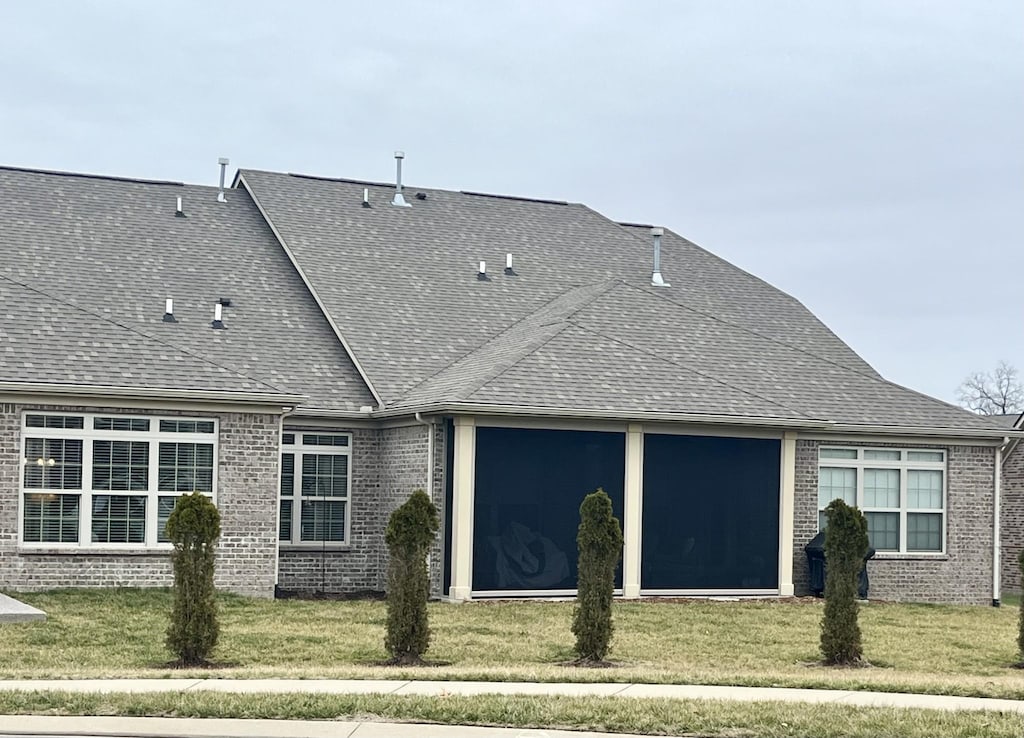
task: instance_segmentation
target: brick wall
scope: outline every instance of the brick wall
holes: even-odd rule
[[[265,598],[273,595],[276,528],[278,462],[277,445],[279,422],[277,415],[265,414],[148,412],[140,410],[5,404],[0,407],[0,586],[13,590],[38,590],[62,587],[123,586],[170,586],[172,579],[168,552],[139,551],[110,553],[31,551],[19,548],[17,538],[20,494],[22,411],[35,409],[70,413],[93,412],[112,414],[211,417],[219,418],[217,503],[222,517],[222,535],[218,550],[216,584],[221,589]]]
[[[1001,501],[1001,577],[1002,587],[1009,592],[1021,592],[1021,575],[1018,562],[1018,557],[1024,545],[1024,442],[1019,442],[1002,464]]]
[[[944,448],[947,452],[947,523],[946,554],[941,558],[906,555],[895,558],[876,558],[868,563],[871,599],[981,604],[991,604],[995,451],[992,447],[954,446],[944,447],[914,443],[912,448]],[[808,595],[808,574],[804,545],[817,533],[817,478],[819,441],[802,440],[797,442],[794,536],[794,582],[797,595]],[[900,444],[870,444],[874,447]]]
[[[387,552],[384,535],[389,515],[416,489],[428,489],[428,426],[417,425],[377,430],[352,430],[352,472],[350,538],[349,545],[318,550],[281,550],[278,580],[281,589],[303,592],[339,592],[384,591],[386,587]],[[443,482],[444,438],[443,429],[439,424],[435,429],[433,498],[443,520]],[[440,595],[442,554],[439,535],[430,555],[432,594]]]

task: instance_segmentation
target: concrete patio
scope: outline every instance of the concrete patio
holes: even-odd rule
[[[0,624],[5,623],[10,623],[40,621],[45,621],[47,617],[44,612],[21,602],[1,593],[0,594]]]

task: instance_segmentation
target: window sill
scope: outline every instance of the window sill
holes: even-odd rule
[[[100,547],[50,547],[42,546],[38,547],[21,545],[17,550],[18,555],[45,555],[49,556],[58,555],[87,556],[158,556],[162,557],[169,556],[173,551],[172,547],[160,548],[122,548]]]
[[[879,552],[870,560],[891,561],[948,561],[950,557],[945,553],[907,553],[885,552]]]
[[[342,551],[347,551],[352,549],[352,543],[328,543],[324,544],[320,543],[279,543],[278,547],[280,552],[316,553],[324,550],[333,552]]]

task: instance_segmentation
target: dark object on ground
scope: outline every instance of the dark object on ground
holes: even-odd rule
[[[809,576],[809,588],[812,594],[817,597],[823,597],[827,575],[827,567],[825,559],[825,533],[823,529],[804,547],[808,562]],[[864,564],[859,574],[858,585],[858,599],[867,601],[869,593],[869,580],[866,562],[876,555],[875,549],[869,547],[864,560]]]

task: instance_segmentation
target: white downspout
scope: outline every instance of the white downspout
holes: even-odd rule
[[[434,443],[435,425],[434,421],[427,421],[422,418],[421,412],[417,411],[414,415],[415,420],[428,428],[428,440],[427,487],[426,492],[429,499],[434,503]],[[432,558],[431,554],[432,550],[428,548],[427,559],[428,578],[431,570]],[[441,530],[442,542],[445,532]],[[442,574],[442,588],[443,586],[443,572]]]
[[[276,508],[275,523],[279,524],[281,499],[280,491],[281,469],[281,462],[283,431],[284,421],[285,417],[291,415],[296,411],[296,407],[289,407],[279,416],[279,424],[278,465],[277,488],[277,503]],[[279,584],[280,542],[279,533],[275,538],[274,579],[275,591]]]
[[[994,526],[993,558],[992,607],[999,607],[1001,594],[1001,519],[1000,515],[1001,509],[1001,471],[1003,451],[1011,441],[1010,437],[1004,437],[1002,443],[996,450],[995,460],[994,501]]]

